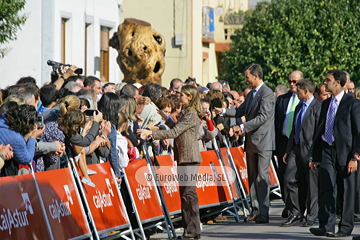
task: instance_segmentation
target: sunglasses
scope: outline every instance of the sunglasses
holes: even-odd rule
[[[296,84],[298,82],[295,80],[288,80],[288,83],[291,84],[291,83]]]

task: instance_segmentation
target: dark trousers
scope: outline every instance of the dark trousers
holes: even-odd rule
[[[292,150],[287,158],[287,165],[284,180],[287,192],[286,207],[294,216],[302,216],[307,208],[307,221],[315,221],[318,215],[318,171],[316,168],[315,172],[311,171],[308,166],[308,162],[306,160],[306,156],[301,157],[300,152],[300,145],[294,145]]]
[[[259,153],[255,153],[250,150],[246,150],[246,157],[248,177],[250,189],[250,193],[252,210],[252,214],[257,215],[268,217],[269,215],[269,204],[270,206],[269,193],[270,190],[269,185],[269,169],[272,153],[272,151],[263,151]]]
[[[181,201],[182,219],[182,223],[184,230],[184,234],[201,234],[199,209],[198,198],[196,191],[196,180],[190,181],[191,177],[198,173],[199,163],[191,163],[185,164],[180,164],[178,171],[179,176],[182,175],[189,177],[187,181],[179,181],[180,186],[179,186]]]
[[[341,219],[338,225],[340,231],[350,235],[354,227],[354,215],[355,193],[355,176],[354,172],[349,174],[346,166],[339,166],[337,159],[337,155],[335,146],[330,146],[323,141],[322,157],[319,172],[319,219],[320,227],[324,228],[328,231],[335,232],[336,216],[336,207],[337,193],[339,193],[339,199],[340,201],[338,205],[340,206]]]
[[[276,155],[278,162],[277,170],[277,174],[280,186],[283,202],[286,203],[287,195],[286,188],[284,182],[284,176],[286,169],[286,165],[283,161],[283,157],[285,153],[288,142],[288,137],[283,135],[281,135],[278,137],[276,149],[277,155]]]
[[[358,165],[358,169],[355,173],[356,185],[355,202],[355,216],[353,216],[357,219],[360,219],[360,168]]]

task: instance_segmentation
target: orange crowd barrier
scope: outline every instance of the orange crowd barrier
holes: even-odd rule
[[[243,187],[246,194],[250,194],[250,191],[248,177],[246,161],[244,149],[241,147],[231,147],[230,150],[235,165],[239,175],[241,179],[241,183]]]
[[[232,201],[229,190],[225,180],[225,174],[222,170],[220,166],[221,166],[216,152],[213,150],[211,151],[207,151],[201,152],[201,154],[203,161],[200,165],[198,173],[199,179],[196,184],[197,186],[197,192],[199,203],[200,208],[205,207],[212,205],[218,205],[227,202]],[[218,178],[212,178],[216,174]],[[216,173],[213,173],[215,169]],[[211,176],[208,179],[207,176]]]
[[[91,236],[91,232],[85,216],[82,203],[72,174],[69,168],[65,168],[56,170],[41,172],[35,174],[43,201],[46,212],[52,231],[54,239],[68,239],[82,236],[84,237]]]
[[[177,173],[177,167],[172,155],[162,155],[156,157],[158,161],[159,165],[154,167],[160,184],[166,205],[168,209],[169,214],[172,215],[181,212],[181,205],[179,189],[179,185],[176,177]],[[173,175],[175,177],[169,177]]]
[[[236,176],[232,173],[234,172],[228,172],[227,175],[229,178],[230,183],[230,187],[232,194],[233,198],[236,199],[240,198],[240,193],[236,185],[236,180],[235,182]],[[221,148],[220,147],[219,152],[223,161],[223,163],[227,170],[232,169],[230,162],[229,156],[228,155],[227,148]]]
[[[138,212],[140,220],[143,223],[158,219],[163,218],[163,213],[161,203],[158,194],[155,182],[150,168],[147,163],[146,159],[137,159],[129,163],[128,166],[124,169],[126,174],[130,189],[134,198],[134,202]]]
[[[125,207],[122,201],[120,193],[118,189],[118,185],[115,181],[114,175],[112,171],[109,163],[94,164],[87,166],[92,170],[96,171],[98,173],[90,176],[92,182],[96,185],[95,188],[87,185],[83,183],[84,192],[93,218],[96,226],[97,231],[100,233],[110,229],[118,229],[119,227],[123,227],[130,226]]]
[[[26,175],[20,175],[12,177],[2,177],[0,180],[0,188],[1,196],[0,200],[1,210],[0,216],[1,220],[0,229],[0,239],[50,239],[51,234],[49,231],[47,221],[45,218],[43,210],[36,187],[35,182],[31,173]]]

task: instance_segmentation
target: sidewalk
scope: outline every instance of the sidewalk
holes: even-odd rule
[[[232,217],[228,217],[228,220],[222,221],[217,221],[214,223],[203,225],[203,229],[201,238],[202,240],[229,239],[245,240],[264,239],[271,239],[275,240],[280,239],[294,240],[311,239],[332,239],[325,237],[316,237],[309,232],[309,228],[300,227],[303,223],[298,223],[291,227],[279,227],[281,223],[287,219],[281,218],[281,213],[284,207],[284,205],[281,200],[271,200],[270,215],[270,224],[257,224],[248,222],[244,222],[242,216],[241,222],[237,223]],[[335,238],[338,239],[352,240],[352,236],[356,236],[360,235],[360,223],[356,223],[351,237],[341,238]],[[168,239],[167,234],[162,233],[151,236],[151,240],[161,240]],[[177,236],[181,236],[183,231],[179,229],[177,232]],[[318,225],[314,226],[318,228]]]

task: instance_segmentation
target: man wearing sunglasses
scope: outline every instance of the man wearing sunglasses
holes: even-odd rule
[[[287,93],[282,95],[277,98],[275,109],[275,123],[276,143],[276,147],[275,154],[277,158],[278,162],[277,168],[277,172],[280,184],[282,196],[283,201],[286,202],[286,196],[287,196],[284,185],[284,177],[286,165],[282,160],[284,155],[291,131],[293,122],[295,109],[299,101],[296,94],[297,86],[296,88],[296,83],[304,78],[303,73],[297,70],[292,72],[289,76],[289,81],[290,89]],[[286,218],[289,216],[287,208],[285,208],[282,214],[282,217]]]

